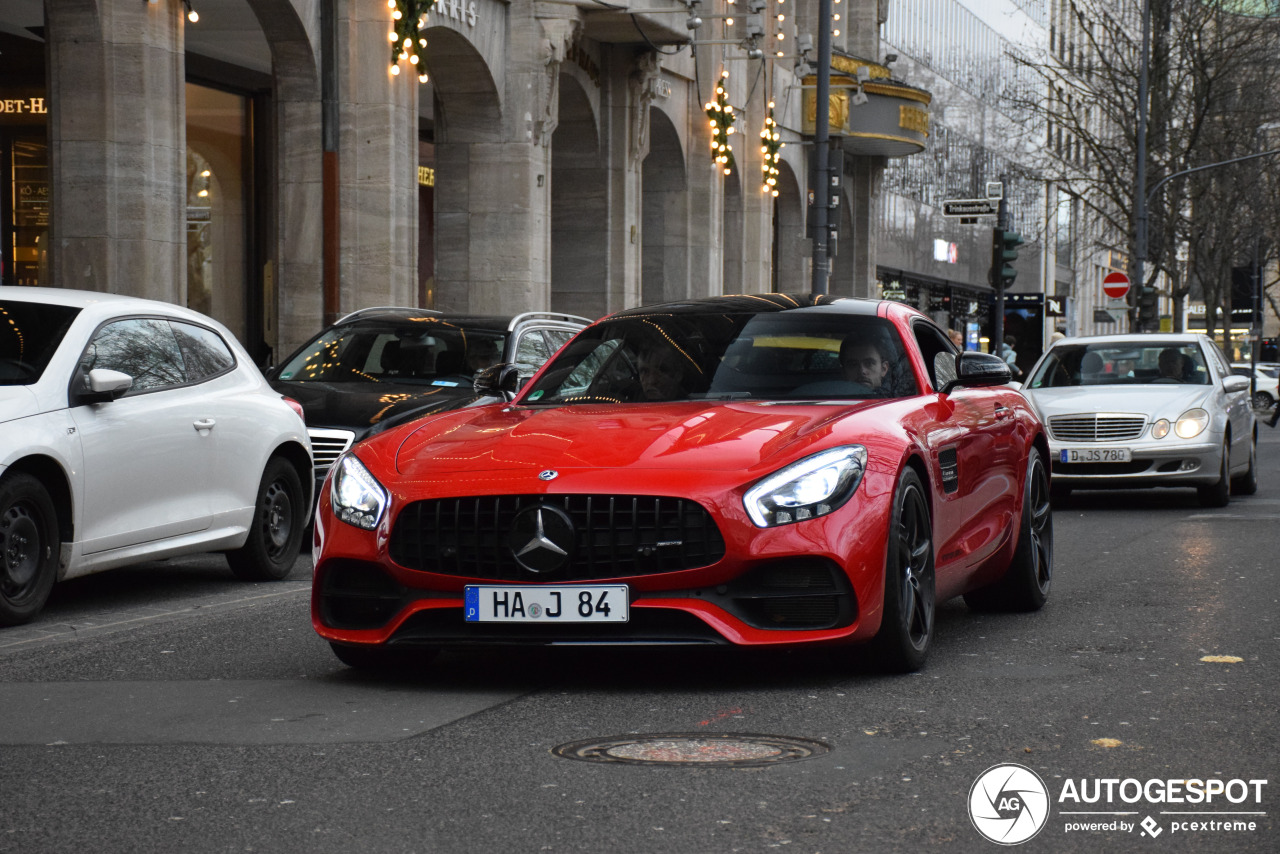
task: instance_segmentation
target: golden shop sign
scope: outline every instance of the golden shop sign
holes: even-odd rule
[[[0,124],[10,125],[43,123],[47,120],[48,103],[43,93],[31,92],[0,92]]]
[[[842,138],[843,149],[853,155],[905,156],[923,151],[929,132],[929,109],[931,94],[924,90],[890,79],[888,67],[848,57],[832,56],[828,112],[830,135]],[[816,75],[803,78],[802,134],[813,135],[816,123]]]

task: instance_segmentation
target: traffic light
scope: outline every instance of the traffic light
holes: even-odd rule
[[[1155,326],[1158,322],[1158,293],[1155,287],[1146,286],[1138,288],[1137,299],[1138,319],[1140,326],[1144,330]]]
[[[994,287],[1010,287],[1016,278],[1017,273],[1012,264],[1018,257],[1018,247],[1025,243],[1017,232],[995,227],[993,231],[992,259],[988,282]]]

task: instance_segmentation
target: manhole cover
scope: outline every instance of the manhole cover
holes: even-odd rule
[[[618,736],[580,740],[552,748],[553,755],[584,761],[649,765],[684,765],[704,767],[752,767],[806,759],[827,753],[831,748],[823,742],[795,737],[749,734],[667,733],[663,734]]]

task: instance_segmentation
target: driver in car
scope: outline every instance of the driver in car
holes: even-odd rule
[[[839,358],[845,377],[848,381],[864,385],[874,390],[881,390],[890,369],[890,360],[888,354],[884,353],[875,339],[856,334],[845,337],[841,344]]]

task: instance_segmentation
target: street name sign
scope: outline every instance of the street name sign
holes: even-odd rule
[[[969,199],[965,200],[946,200],[942,201],[943,215],[951,217],[963,217],[994,216],[998,215],[999,200],[991,199]]]

